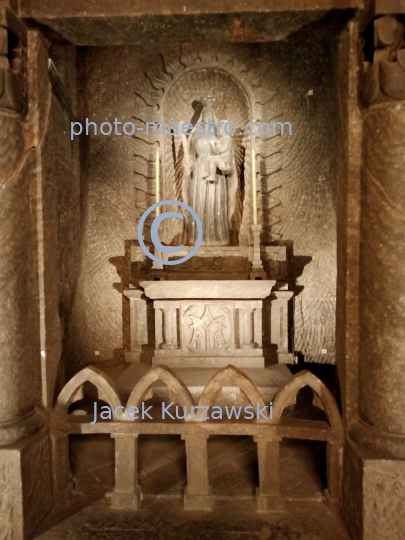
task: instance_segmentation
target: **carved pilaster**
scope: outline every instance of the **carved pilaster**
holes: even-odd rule
[[[292,355],[289,351],[288,336],[288,303],[293,295],[293,291],[289,291],[284,289],[285,290],[273,290],[271,297],[271,343],[277,346],[278,363],[292,363]],[[279,287],[287,287],[287,284],[278,283]]]
[[[177,311],[175,307],[169,306],[163,309],[163,342],[161,346],[162,349],[168,349],[173,350],[177,348],[177,323],[176,319]]]
[[[155,320],[155,346],[157,350],[173,350],[178,349],[178,337],[177,318],[178,304],[162,301],[155,301],[154,305],[156,317]]]
[[[143,291],[132,289],[124,290],[124,295],[129,299],[130,303],[130,351],[125,353],[126,360],[133,361],[139,361],[142,350],[142,346],[148,343],[147,322],[147,308],[146,301],[143,297]]]
[[[254,342],[254,319],[253,314],[255,310],[249,306],[240,310],[240,322],[241,344],[241,349],[250,349],[257,348],[258,344]]]

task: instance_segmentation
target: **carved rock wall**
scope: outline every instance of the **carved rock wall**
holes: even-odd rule
[[[27,80],[27,99],[21,111],[16,111],[2,102],[0,109],[0,165],[7,164],[0,168],[0,245],[2,256],[0,264],[0,285],[2,297],[0,304],[0,347],[2,354],[0,365],[0,537],[6,539],[31,538],[52,507],[52,490],[49,440],[46,428],[36,433],[43,423],[42,405],[52,407],[53,394],[58,391],[55,384],[62,346],[64,324],[59,324],[59,313],[63,313],[67,287],[72,285],[78,272],[75,255],[80,252],[77,242],[73,250],[72,229],[81,225],[76,213],[80,201],[71,194],[74,174],[68,169],[78,165],[77,155],[69,152],[69,117],[60,110],[58,101],[52,93],[48,73],[48,45],[35,30],[30,30],[24,42],[24,74]],[[65,52],[62,61],[74,73],[74,59]],[[3,58],[1,75],[9,75]],[[60,163],[63,159],[68,165],[66,170],[62,170]]]
[[[79,156],[79,141],[70,142],[70,123],[76,110],[76,58],[75,47],[52,47],[50,55],[68,95],[71,99],[70,107],[54,89],[52,93],[47,124],[41,147],[40,163],[41,179],[40,193],[41,199],[38,213],[44,241],[40,242],[39,263],[44,265],[42,299],[42,329],[44,333],[43,344],[46,350],[46,393],[44,397],[50,406],[65,381],[65,370],[64,363],[69,361],[62,357],[62,348],[73,302],[80,263],[81,221],[83,194],[81,183]]]
[[[263,197],[259,199],[265,226],[263,241],[268,244],[288,244],[295,263],[290,279],[298,294],[295,308],[295,349],[302,352],[309,361],[334,361],[336,246],[335,186],[338,157],[336,149],[337,98],[332,90],[331,52],[329,45],[301,39],[288,42],[247,45],[230,45],[218,48],[187,46],[187,50],[177,47],[128,47],[88,49],[81,57],[85,78],[86,117],[98,124],[118,120],[142,125],[140,120],[158,121],[159,98],[165,91],[166,85],[177,73],[195,61],[197,67],[212,61],[231,71],[239,69],[241,80],[250,87],[253,103],[261,121],[291,121],[293,136],[257,137],[258,167],[262,174],[261,185]],[[153,153],[159,137],[98,136],[84,137],[89,146],[85,173],[89,179],[82,268],[69,333],[68,346],[74,372],[94,359],[96,350],[101,358],[108,359],[119,353],[123,345],[121,279],[125,240],[136,239],[136,220],[154,201]],[[161,83],[151,80],[151,69],[156,75],[156,65],[163,74]],[[247,180],[245,196],[251,196]],[[196,89],[196,99],[200,99],[200,92]]]

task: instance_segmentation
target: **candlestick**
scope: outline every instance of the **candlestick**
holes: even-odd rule
[[[155,166],[156,170],[156,203],[160,202],[160,156],[159,149],[157,149],[156,154],[156,164]],[[160,207],[156,207],[156,216],[160,216]]]
[[[256,160],[254,147],[252,141],[251,146],[251,160],[252,182],[252,188],[253,210],[253,224],[257,226],[257,203],[256,180]]]

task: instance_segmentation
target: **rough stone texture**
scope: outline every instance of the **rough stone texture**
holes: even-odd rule
[[[87,118],[100,124],[104,121],[136,121],[137,117],[151,121],[155,119],[155,100],[160,98],[143,72],[163,73],[163,83],[153,83],[165,91],[173,73],[180,77],[184,65],[199,65],[199,57],[205,65],[214,64],[230,70],[241,79],[246,77],[242,70],[249,67],[249,80],[258,77],[251,85],[260,84],[265,88],[263,95],[257,95],[255,101],[261,103],[261,119],[267,121],[279,116],[293,124],[293,136],[276,137],[268,141],[255,138],[264,151],[261,163],[263,199],[258,200],[265,225],[263,243],[287,244],[294,264],[289,280],[299,293],[295,305],[295,350],[303,352],[306,360],[333,362],[334,355],[336,246],[334,177],[337,163],[334,114],[336,99],[331,89],[330,51],[328,46],[300,39],[287,43],[272,43],[260,45],[224,46],[219,58],[214,49],[187,47],[182,53],[178,47],[164,47],[164,60],[159,56],[163,50],[151,46],[88,50],[84,56],[86,75]],[[73,372],[90,362],[97,353],[101,359],[110,359],[123,351],[123,302],[116,272],[121,273],[125,241],[136,239],[136,221],[147,207],[154,202],[153,172],[147,163],[156,138],[106,137],[99,135],[89,137],[88,200],[83,265],[67,343]],[[144,96],[149,106],[136,94]]]
[[[57,360],[59,358],[62,338],[53,324],[47,330],[53,332],[52,341],[58,352],[50,346],[50,357],[46,356],[44,311],[47,307],[44,292],[48,293],[56,283],[56,290],[59,285],[51,263],[44,272],[45,261],[42,254],[48,247],[55,254],[55,242],[51,239],[55,224],[63,221],[62,212],[51,213],[61,202],[52,190],[42,191],[45,176],[43,166],[48,167],[47,173],[55,184],[64,176],[60,171],[50,171],[48,157],[57,155],[58,141],[65,136],[57,119],[62,116],[52,101],[48,76],[48,47],[36,31],[29,31],[22,40],[23,50],[20,56],[13,50],[0,57],[1,79],[7,85],[2,98],[9,96],[7,69],[15,70],[15,64],[21,62],[27,89],[22,110],[13,110],[13,101],[0,103],[0,137],[5,139],[0,144],[0,217],[2,224],[0,230],[0,244],[2,255],[0,266],[0,285],[2,297],[0,304],[0,347],[2,351],[0,366],[0,433],[2,473],[2,508],[11,515],[2,517],[1,534],[6,538],[18,539],[32,536],[52,507],[52,492],[49,439],[46,430],[27,438],[38,430],[44,422],[41,405],[52,406]],[[53,217],[47,221],[41,218],[48,210]],[[47,374],[51,380],[49,387],[50,400],[47,399]],[[17,38],[9,31],[9,43],[13,43]],[[54,298],[56,314],[59,308],[59,297]],[[25,90],[22,82],[16,90]]]
[[[0,428],[0,440],[2,444],[18,440],[24,433],[24,429],[20,430],[17,424],[14,430],[11,425],[23,417],[30,418],[34,413],[39,387],[39,354],[35,347],[37,343],[36,336],[33,290],[35,286],[36,274],[33,267],[34,255],[33,251],[34,245],[30,218],[30,195],[31,186],[35,181],[35,153],[30,153],[19,173],[6,181],[0,193],[0,217],[2,224],[0,231],[0,249],[3,254],[0,264],[0,285],[3,299],[0,303],[1,336],[0,345],[2,352],[2,360],[0,364],[0,385],[3,387],[0,392],[0,422],[4,423]],[[34,421],[28,431],[36,430],[39,423]],[[28,219],[21,220],[21,215],[26,215]]]
[[[165,44],[172,41],[183,42],[197,40],[209,43],[222,41],[237,42],[256,42],[283,39],[300,30],[317,31],[328,37],[336,24],[343,24],[353,13],[354,9],[363,6],[362,0],[321,0],[315,3],[310,0],[290,0],[281,4],[277,1],[255,0],[249,3],[242,0],[230,3],[219,3],[214,0],[185,2],[177,0],[168,5],[162,0],[150,2],[144,1],[133,4],[126,0],[118,1],[113,6],[106,1],[98,2],[94,0],[86,3],[80,0],[64,5],[56,4],[50,0],[33,1],[26,0],[21,3],[20,16],[36,19],[53,38],[65,39],[76,45],[111,45],[140,44],[148,40]]]
[[[12,477],[13,471],[10,462],[10,457],[5,458],[4,452],[0,453],[2,458],[0,465],[0,507],[1,511],[0,518],[0,529],[6,540],[10,539],[13,526],[13,512],[20,518],[20,514],[16,512],[15,508],[13,509]]]
[[[1,510],[0,523],[1,538],[7,540],[19,540],[25,538],[31,538],[52,508],[52,493],[49,439],[47,431],[44,429],[35,435],[7,447],[0,447],[0,506]]]
[[[376,458],[365,461],[364,470],[364,489],[363,493],[364,501],[364,538],[373,540],[401,538],[404,534],[405,514],[404,494],[405,490],[405,460],[382,460],[377,457]]]
[[[81,205],[82,201],[79,168],[78,142],[70,142],[70,122],[76,109],[75,97],[76,91],[75,51],[73,47],[64,46],[51,48],[51,57],[67,93],[71,98],[72,109],[68,110],[66,105],[54,91],[51,101],[47,126],[42,142],[39,169],[40,179],[38,216],[40,232],[39,261],[41,272],[41,348],[43,352],[44,402],[51,407],[57,394],[65,382],[62,354],[62,347],[74,297],[80,262]]]
[[[43,420],[36,408],[40,385],[40,377],[37,320],[35,308],[37,275],[35,267],[35,209],[32,201],[36,177],[35,173],[36,161],[35,150],[29,148],[35,143],[31,139],[34,122],[26,122],[27,110],[34,116],[38,111],[33,102],[25,102],[23,112],[13,109],[12,103],[1,102],[0,121],[0,163],[8,166],[0,168],[0,217],[2,224],[0,231],[0,246],[2,254],[0,265],[0,286],[2,298],[0,305],[0,345],[2,352],[2,360],[0,364],[0,445],[16,441],[26,434],[35,432],[40,426]],[[29,41],[27,53],[29,65],[36,69],[40,63],[36,35],[30,34],[33,39]],[[12,70],[12,64],[8,64],[8,56],[0,56],[1,64],[0,75],[5,83],[4,93],[12,92],[14,87],[8,88],[7,74]],[[43,116],[39,115],[38,125],[43,121]],[[5,52],[11,55],[12,51],[8,51],[6,42]],[[28,66],[24,61],[24,73]]]
[[[25,439],[19,443],[21,454],[21,476],[23,499],[23,517],[25,537],[30,538],[36,533],[43,520],[52,509],[53,505],[51,470],[51,451],[48,431],[45,429],[30,439]]]
[[[336,362],[345,423],[349,424],[357,418],[358,406],[358,363],[359,319],[359,271],[360,243],[361,131],[362,127],[358,99],[358,74],[359,70],[358,37],[358,24],[355,20],[348,27],[335,51],[336,59],[335,83],[338,93],[340,117],[341,118],[339,143],[344,158],[340,160],[337,188],[337,288],[336,339],[337,343]]]
[[[404,233],[405,219],[405,184],[404,180],[405,160],[404,148],[405,132],[405,104],[402,102],[368,109],[364,115],[363,136],[363,176],[361,265],[360,298],[360,310],[361,338],[359,379],[360,385],[360,414],[365,423],[377,431],[381,430],[380,442],[374,441],[378,449],[396,457],[405,457],[405,410],[403,384],[403,361],[405,354],[405,237]],[[387,432],[394,434],[398,439],[396,443],[392,442]]]
[[[378,74],[378,59],[392,61],[398,53],[398,46],[393,41],[391,53],[383,48],[375,50],[374,61],[363,82],[363,102],[372,104],[362,112],[362,167],[359,275],[359,364],[351,375],[347,364],[346,396],[351,409],[349,419],[350,437],[345,449],[344,469],[343,502],[347,522],[354,537],[360,540],[402,538],[405,524],[403,495],[404,491],[405,451],[403,372],[404,344],[404,323],[405,274],[403,264],[405,252],[404,230],[405,216],[404,166],[405,108],[403,101],[395,101],[390,91],[383,95],[379,90],[384,81],[377,80],[373,91],[369,76]],[[380,40],[391,42],[392,34],[376,24],[377,31],[373,44],[380,46]],[[394,19],[385,18],[381,24],[396,24]],[[359,409],[357,413],[357,390],[359,397]],[[397,34],[398,44],[403,36]]]
[[[358,445],[350,442],[345,446],[344,487],[345,494],[344,503],[344,510],[347,517],[346,522],[351,533],[356,540],[387,540],[396,539],[401,540],[404,532],[405,516],[404,494],[405,488],[405,460],[387,459],[382,459],[381,455],[362,448]]]
[[[253,505],[251,501],[236,501],[231,504],[219,500],[213,513],[185,513],[175,501],[152,501],[149,506],[135,512],[113,512],[102,502],[95,503],[38,537],[38,540],[59,540],[67,538],[71,540],[125,540],[132,537],[141,540],[159,540],[163,538],[169,540],[230,540],[242,538],[265,540],[349,540],[349,536],[337,519],[326,512],[324,506],[319,503],[291,503],[284,516],[267,514],[258,516],[253,514]]]

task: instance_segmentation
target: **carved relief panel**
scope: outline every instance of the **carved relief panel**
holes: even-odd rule
[[[181,346],[182,352],[188,354],[206,355],[231,354],[235,353],[234,334],[234,306],[230,303],[181,303],[180,308],[180,326]]]

